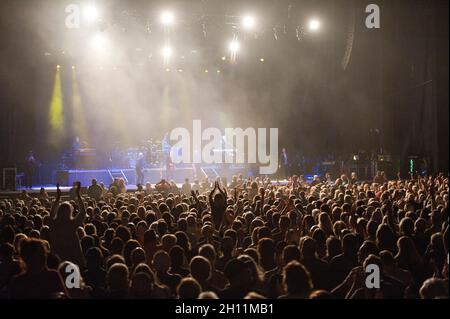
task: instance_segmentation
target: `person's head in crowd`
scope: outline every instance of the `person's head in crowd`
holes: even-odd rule
[[[448,280],[433,277],[428,279],[424,281],[421,287],[419,292],[422,299],[435,299],[439,298],[448,299],[449,297],[449,287]]]
[[[256,292],[252,291],[253,292],[249,292],[244,298],[245,299],[267,299],[266,297]]]
[[[157,235],[155,231],[150,229],[144,233],[144,244],[145,246],[150,245],[156,245],[157,243]]]
[[[355,235],[353,234],[347,234],[343,237],[342,242],[342,248],[343,254],[350,257],[355,256],[356,256],[358,248],[357,245],[357,240]]]
[[[422,263],[422,258],[419,254],[412,239],[406,236],[402,236],[397,240],[398,254],[396,255],[396,259],[405,266],[411,267]]]
[[[138,264],[143,263],[146,261],[146,257],[144,249],[141,248],[141,247],[137,247],[133,249],[131,253],[131,263],[133,266],[133,268],[137,266]]]
[[[404,217],[400,222],[399,226],[401,235],[406,236],[412,237],[414,233],[414,221],[412,218]]]
[[[252,286],[257,287],[262,284],[263,278],[263,274],[261,269],[258,265],[253,258],[248,255],[243,254],[237,257],[239,260],[243,261],[250,271],[251,273],[251,284]]]
[[[274,243],[272,239],[270,238],[263,238],[259,240],[258,245],[258,251],[260,258],[260,263],[263,269],[266,271],[273,269],[275,266],[275,258]]]
[[[109,268],[106,276],[107,288],[109,297],[114,298],[127,298],[129,290],[129,272],[128,268],[125,264],[121,263],[115,263]]]
[[[202,291],[202,289],[200,285],[196,279],[194,278],[186,277],[188,278],[183,278],[178,285],[177,290],[178,299],[197,299]]]
[[[87,251],[85,255],[86,263],[87,268],[92,270],[101,268],[104,264],[104,257],[102,251],[97,247],[92,247],[87,250]]]
[[[313,287],[311,276],[304,266],[300,262],[296,261],[291,261],[284,267],[283,272],[283,282],[287,296],[291,298],[299,298],[307,299]]]
[[[376,243],[375,243],[371,241],[367,240],[363,242],[358,251],[358,260],[361,265],[367,257],[371,254],[377,255],[379,251],[377,246]]]
[[[219,298],[215,292],[211,291],[204,291],[199,294],[198,299],[219,299]]]
[[[152,263],[155,270],[158,274],[163,274],[167,273],[170,267],[170,257],[168,253],[162,250],[158,250],[153,257],[153,259]]]
[[[123,249],[123,256],[125,259],[126,264],[130,267],[132,264],[132,260],[131,255],[134,249],[136,248],[140,248],[140,245],[138,241],[133,239],[131,239],[127,241]]]
[[[246,265],[244,261],[236,258],[232,258],[234,259],[229,260],[225,266],[224,273],[225,276],[229,282],[231,287],[236,287],[249,288],[251,284],[252,280],[252,276],[251,269]]]
[[[20,257],[23,261],[26,267],[26,273],[39,273],[47,268],[47,262],[48,248],[47,244],[43,241],[39,239],[31,238],[25,238],[20,241]]]
[[[316,257],[316,252],[317,246],[315,240],[310,237],[303,237],[301,243],[301,253],[304,259],[311,259]]]
[[[295,245],[288,245],[283,248],[282,260],[283,258],[283,265],[286,265],[290,262],[294,260],[301,262],[300,261],[301,257],[301,253],[299,248]]]
[[[205,286],[205,285],[210,278],[211,274],[211,265],[208,259],[204,257],[200,256],[196,256],[192,258],[192,259],[189,266],[191,275],[195,279],[201,284],[199,285]]]
[[[125,259],[119,254],[115,254],[110,256],[109,256],[107,260],[106,261],[106,266],[107,270],[111,268],[112,265],[120,263],[123,264],[125,264]]]
[[[211,244],[205,244],[200,247],[198,252],[200,256],[202,256],[209,260],[209,261],[212,266],[215,264],[216,260],[216,251],[213,245]]]
[[[185,259],[184,251],[182,247],[178,245],[174,245],[170,250],[169,254],[171,262],[171,268],[173,269],[177,269],[183,266]]]
[[[142,271],[133,273],[131,279],[130,292],[130,297],[137,299],[147,299],[152,298],[153,286],[153,280],[150,274]]]

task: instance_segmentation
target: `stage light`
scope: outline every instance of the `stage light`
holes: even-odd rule
[[[242,24],[243,28],[249,30],[254,28],[256,24],[256,21],[254,17],[249,15],[245,16],[244,16],[242,20]]]
[[[162,24],[166,26],[172,25],[174,22],[174,20],[175,18],[173,13],[168,11],[166,11],[162,13],[160,19]]]
[[[84,9],[83,11],[83,15],[85,19],[89,22],[92,22],[98,19],[99,15],[98,9],[95,6],[91,5],[87,5]]]
[[[92,47],[97,50],[101,50],[105,49],[106,43],[107,43],[107,39],[105,35],[104,34],[99,32],[92,37],[91,42]]]
[[[239,42],[238,42],[235,40],[233,40],[229,45],[229,49],[232,53],[236,53],[239,49]]]
[[[320,29],[321,24],[319,20],[315,19],[311,19],[308,24],[308,29],[311,31],[318,31],[316,30]]]
[[[60,65],[57,65],[55,73],[53,92],[51,100],[49,107],[49,111],[48,116],[51,132],[52,134],[49,135],[49,139],[50,144],[56,146],[61,142],[61,138],[63,130],[63,100],[61,78],[61,74]]]
[[[164,58],[170,58],[168,57],[172,56],[173,51],[172,50],[170,47],[164,47],[162,51],[162,54]]]

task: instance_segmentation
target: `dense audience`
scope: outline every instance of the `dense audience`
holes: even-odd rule
[[[371,181],[359,181],[353,173],[350,179],[344,175],[333,181],[328,173],[323,181],[317,176],[312,183],[307,183],[302,176],[292,176],[286,186],[271,182],[268,178],[248,179],[235,175],[229,183],[220,178],[212,184],[207,180],[191,184],[187,179],[179,189],[175,183],[164,180],[153,186],[148,183],[129,193],[123,181],[115,180],[108,188],[94,180],[85,192],[77,182],[65,197],[59,189],[53,199],[43,188],[35,198],[24,191],[19,198],[0,198],[0,298],[179,298],[183,299],[274,298],[328,299],[335,298],[449,298],[448,208],[449,178],[443,175],[390,180],[380,173]],[[380,271],[380,285],[374,288],[366,283],[368,265],[376,265]]]

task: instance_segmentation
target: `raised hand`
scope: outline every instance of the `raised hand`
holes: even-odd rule
[[[78,182],[76,182],[76,190],[77,198],[80,198],[81,197],[80,192],[81,188],[81,184],[78,180]]]
[[[61,197],[61,192],[59,183],[57,183],[57,192],[55,200],[52,205],[50,212],[50,217],[51,219],[55,219],[56,218],[57,210],[59,206],[59,202]]]
[[[61,184],[57,183],[57,190],[56,201],[59,201],[61,198],[61,194],[60,185]]]

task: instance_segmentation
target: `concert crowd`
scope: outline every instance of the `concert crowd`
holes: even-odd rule
[[[43,188],[36,196],[23,191],[20,197],[0,198],[0,298],[70,298],[109,299],[116,298],[243,299],[283,298],[298,299],[334,299],[449,298],[448,205],[449,177],[443,174],[425,177],[415,176],[404,179],[387,180],[383,174],[377,174],[373,181],[358,181],[356,174],[349,178],[344,174],[333,181],[329,174],[322,181],[318,176],[309,184],[300,176],[292,176],[284,186],[263,177],[251,179],[235,175],[229,183],[220,178],[211,184],[208,180],[192,183],[188,180],[180,187],[164,180],[155,185],[147,184],[139,187],[137,191],[127,191],[123,181],[117,180],[107,187],[94,180],[88,188],[81,188],[79,182],[65,195],[59,190],[51,198]],[[373,285],[367,283],[369,264],[380,271],[375,274]]]

